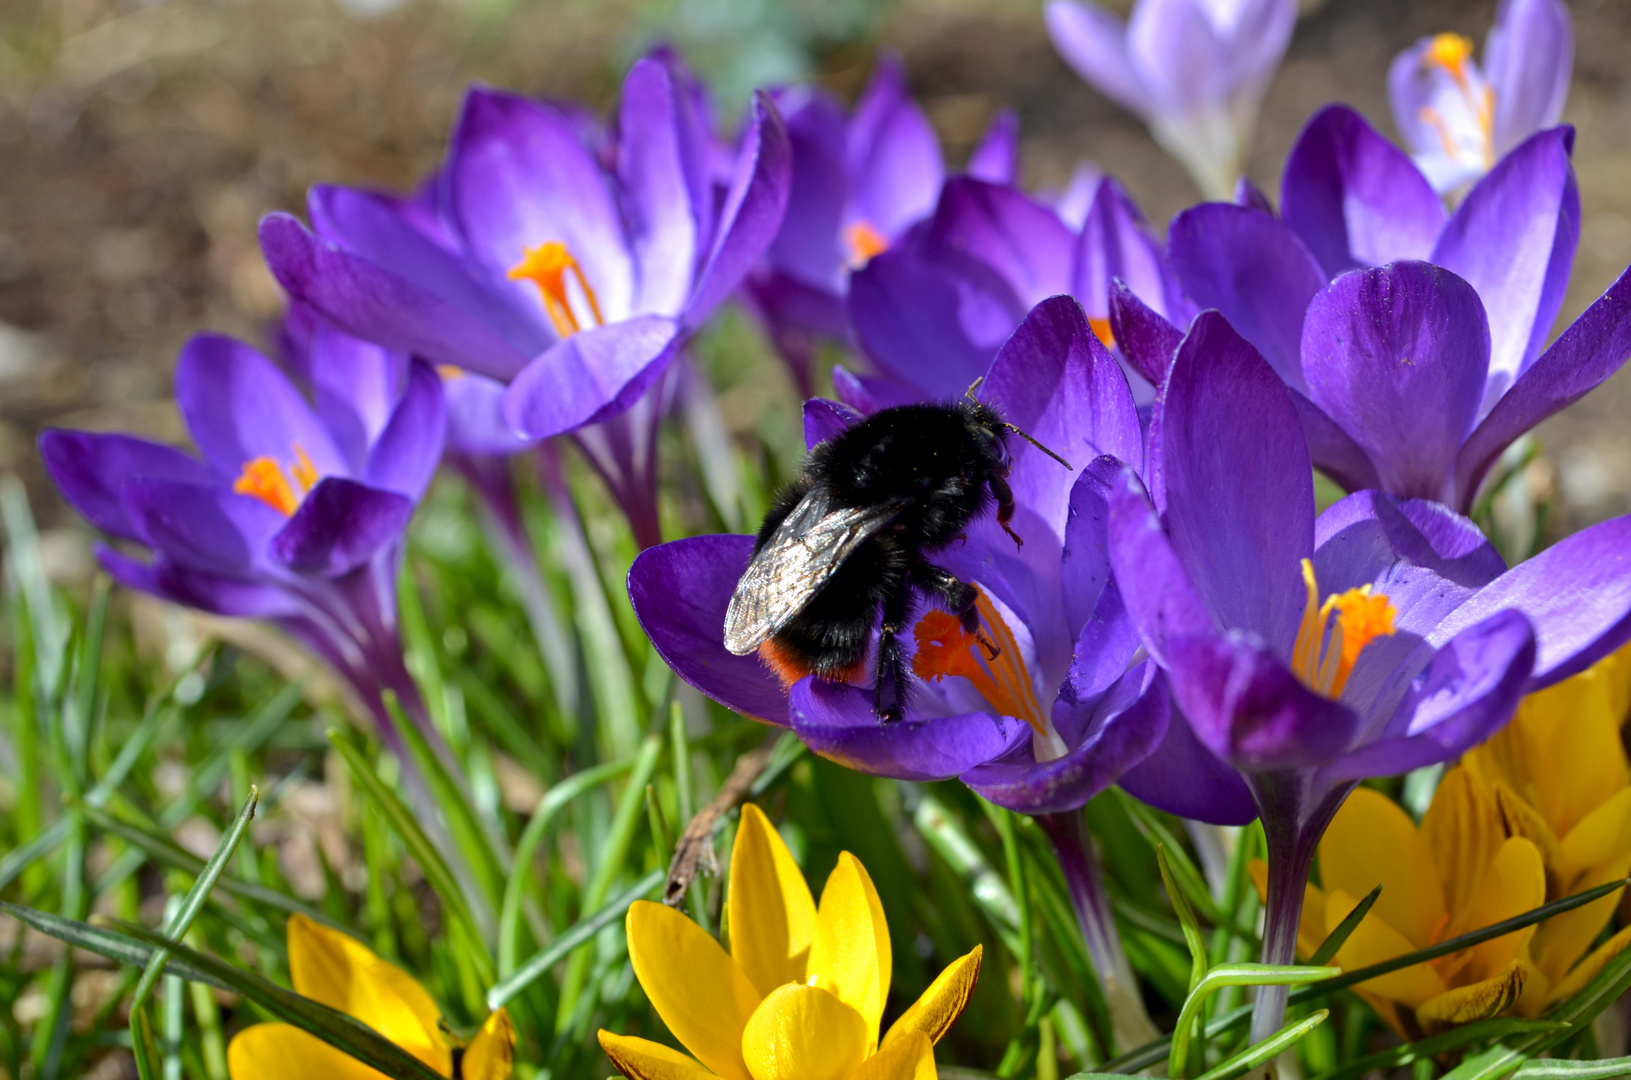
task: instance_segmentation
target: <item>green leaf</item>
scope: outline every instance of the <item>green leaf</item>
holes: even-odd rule
[[[1157,844],[1156,853],[1158,867],[1179,920],[1185,943],[1192,956],[1192,971],[1188,991],[1192,994],[1208,970],[1208,955],[1194,911],[1183,891],[1176,882],[1167,853],[1166,844]]]
[[[1516,1080],[1609,1080],[1616,1077],[1631,1076],[1631,1056],[1618,1058],[1582,1061],[1551,1059],[1529,1061],[1522,1066],[1516,1075]]]
[[[1422,1060],[1428,1060],[1489,1040],[1570,1028],[1567,1024],[1556,1021],[1496,1017],[1459,1026],[1440,1034],[1344,1062],[1339,1067],[1318,1075],[1317,1080],[1347,1080],[1375,1071],[1386,1071]]]
[[[1371,892],[1361,899],[1319,946],[1310,960],[1311,964],[1325,964],[1338,952],[1371,909],[1377,900],[1383,888],[1382,884],[1378,884]]]
[[[258,790],[252,786],[248,798],[231,826],[183,899],[173,918],[166,919],[164,933],[166,937],[180,938],[185,936],[236,849],[254,816],[258,798]],[[169,954],[161,948],[150,958],[134,991],[132,1006],[133,1013],[132,1022],[134,1035],[135,1013],[139,1012],[153,986],[163,971]]]
[[[0,913],[10,916],[42,933],[76,947],[122,964],[144,969],[155,951],[149,944],[113,930],[23,906],[0,902]],[[179,961],[172,956],[167,962],[167,969],[189,981],[202,983],[223,990],[231,990],[229,985],[214,978],[205,972]]]
[[[1270,985],[1294,985],[1318,981],[1340,974],[1340,968],[1308,966],[1285,966],[1254,963],[1235,963],[1210,968],[1185,1001],[1171,1039],[1169,1058],[1169,1077],[1183,1078],[1188,1056],[1188,1046],[1195,1023],[1202,1015],[1206,997],[1225,986]]]
[[[1295,1044],[1326,1020],[1330,1011],[1321,1009],[1301,1020],[1288,1025],[1270,1037],[1238,1053],[1202,1075],[1196,1080],[1231,1080],[1271,1060]]]
[[[657,889],[666,879],[666,869],[659,868],[650,872],[591,916],[581,920],[544,950],[520,965],[514,973],[491,988],[486,998],[489,1009],[497,1011],[534,981],[617,918],[635,901]]]
[[[151,1015],[145,1001],[133,1004],[130,1022],[132,1041],[132,1050],[139,1080],[161,1080],[162,1070],[153,1036]],[[155,956],[164,952],[155,949]]]

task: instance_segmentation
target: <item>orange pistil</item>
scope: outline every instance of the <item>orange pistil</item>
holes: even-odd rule
[[[849,265],[851,269],[860,270],[874,257],[888,250],[891,242],[867,221],[857,221],[844,228],[844,240],[849,252]]]
[[[920,679],[936,681],[951,675],[966,678],[999,714],[1024,719],[1039,736],[1047,737],[1049,725],[1023,663],[1015,636],[982,589],[976,586],[976,607],[997,651],[993,658],[977,637],[965,632],[956,617],[935,608],[920,618],[913,631],[917,647],[912,670]]]
[[[246,462],[239,477],[234,482],[232,491],[257,499],[287,517],[292,515],[319,478],[318,472],[303,448],[297,443],[292,446],[296,459],[285,467],[271,456],[260,456]]]
[[[1088,320],[1092,331],[1099,340],[1108,348],[1114,347],[1115,340],[1109,319],[1089,316]]]
[[[450,382],[456,380],[465,376],[465,370],[455,365],[447,364],[438,364],[435,369],[437,373],[443,382]]]
[[[1301,565],[1307,596],[1304,612],[1293,650],[1292,669],[1306,686],[1329,698],[1339,697],[1363,649],[1376,638],[1394,635],[1398,610],[1386,594],[1373,594],[1369,584],[1329,596],[1320,604],[1318,587],[1310,560],[1304,558]]]
[[[576,258],[563,243],[553,241],[525,250],[524,258],[507,272],[510,280],[530,280],[538,287],[546,310],[558,335],[564,338],[584,328],[573,307],[568,295],[567,272],[571,272],[577,283],[596,327],[604,324],[597,298]]]
[[[1466,75],[1466,64],[1473,50],[1473,42],[1465,36],[1453,33],[1441,33],[1432,38],[1423,57],[1423,63],[1441,67],[1459,83],[1464,83]]]
[[[1494,89],[1488,84],[1476,88],[1469,76],[1468,65],[1473,49],[1470,39],[1455,33],[1441,33],[1432,39],[1422,57],[1422,65],[1441,68],[1453,80],[1478,123],[1482,137],[1481,157],[1486,168],[1494,164],[1493,123],[1495,107]],[[1459,157],[1459,150],[1442,116],[1434,109],[1424,106],[1418,112],[1419,117],[1435,129],[1444,145],[1447,154],[1453,161]]]

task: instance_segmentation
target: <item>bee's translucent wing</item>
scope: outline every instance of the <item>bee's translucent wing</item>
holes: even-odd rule
[[[910,500],[898,499],[863,508],[831,508],[826,490],[818,484],[796,505],[751,562],[736,586],[726,614],[724,644],[735,655],[747,655],[791,621],[861,542],[887,524]]]

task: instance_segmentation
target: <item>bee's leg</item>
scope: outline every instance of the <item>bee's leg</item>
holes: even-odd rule
[[[882,624],[879,638],[876,682],[875,687],[875,712],[881,722],[890,724],[903,716],[906,691],[906,670],[904,653],[897,638],[905,628],[910,612],[911,598],[909,585],[904,580],[884,597]]]
[[[909,570],[909,580],[936,600],[950,613],[957,616],[965,633],[973,634],[977,632],[980,624],[980,617],[976,608],[977,592],[974,587],[962,581],[947,571],[924,560],[917,560]]]
[[[1015,512],[1016,506],[1012,491],[1005,478],[992,471],[987,480],[990,489],[997,502],[997,519],[1000,525],[1019,547],[1023,547],[1023,540],[1009,525]]]

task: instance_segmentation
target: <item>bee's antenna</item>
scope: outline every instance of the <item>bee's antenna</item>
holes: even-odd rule
[[[1019,428],[1006,422],[1002,422],[1002,426],[1018,435],[1066,468],[1074,469],[1068,461]]]

